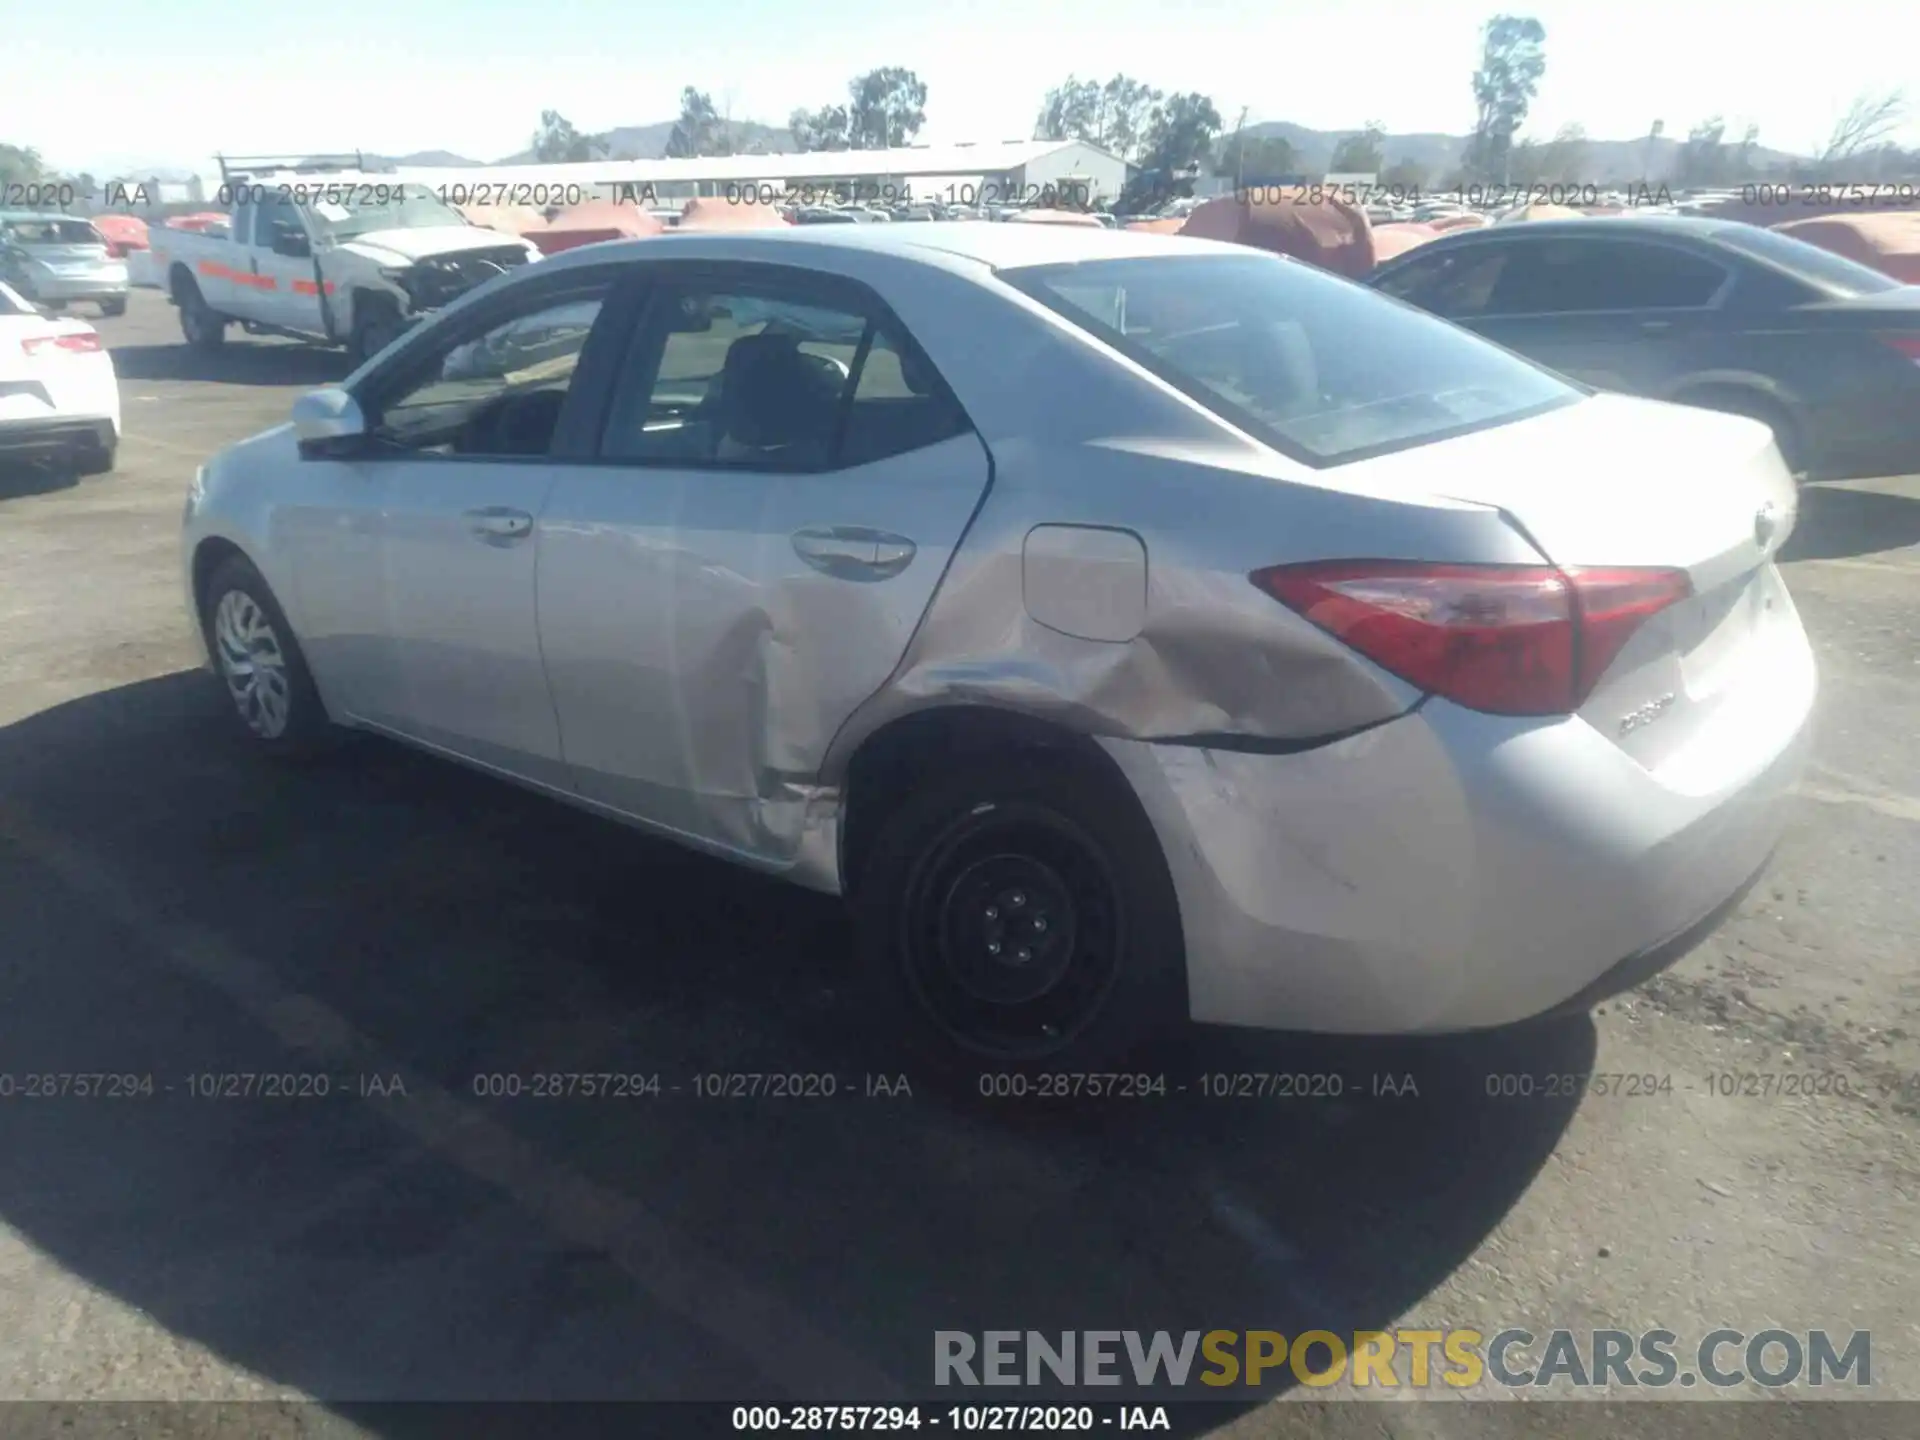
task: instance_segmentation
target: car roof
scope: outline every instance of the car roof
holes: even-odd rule
[[[543,262],[542,267],[572,263],[603,263],[616,259],[637,260],[672,255],[805,264],[809,250],[884,252],[905,259],[939,263],[943,257],[959,257],[996,269],[1114,259],[1206,253],[1244,253],[1244,247],[1180,237],[1116,230],[1101,226],[976,222],[923,222],[908,226],[864,225],[796,226],[762,230],[671,231],[666,234],[575,249]]]
[[[1511,224],[1481,227],[1443,236],[1416,250],[1425,250],[1438,243],[1453,245],[1472,240],[1484,243],[1492,239],[1509,240],[1516,236],[1562,238],[1595,235],[1635,235],[1654,234],[1711,241],[1740,222],[1708,218],[1671,215],[1626,215],[1516,222]]]

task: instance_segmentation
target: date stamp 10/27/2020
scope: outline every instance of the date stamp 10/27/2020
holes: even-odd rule
[[[1871,1075],[1812,1069],[1800,1071],[1720,1071],[1701,1074],[1580,1072],[1490,1072],[1478,1078],[1393,1071],[1210,1072],[1201,1074],[983,1071],[973,1078],[979,1097],[996,1102],[1263,1102],[1310,1105],[1323,1102],[1570,1103],[1673,1100],[1689,1097],[1733,1101],[1891,1104],[1896,1110],[1920,1112],[1920,1073],[1879,1072]],[[540,1071],[480,1072],[443,1087],[479,1102],[631,1101],[766,1102],[912,1100],[924,1090],[905,1072],[715,1071],[678,1075],[649,1071]],[[250,1070],[208,1070],[158,1078],[150,1072],[84,1071],[0,1071],[0,1102],[92,1100],[292,1101],[405,1100],[436,1084],[396,1073]]]

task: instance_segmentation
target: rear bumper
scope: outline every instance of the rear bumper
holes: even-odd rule
[[[1298,755],[1254,755],[1134,742],[1106,742],[1158,831],[1181,905],[1192,1018],[1213,1023],[1353,1034],[1439,1033],[1493,1027],[1588,1004],[1672,962],[1705,935],[1760,872],[1785,829],[1789,795],[1804,769],[1816,683],[1810,649],[1795,622],[1793,646],[1782,646],[1762,682],[1766,691],[1717,744],[1728,760],[1711,785],[1683,791],[1641,765],[1580,718],[1530,722],[1478,715],[1438,700],[1366,733]]]
[[[0,459],[14,460],[39,458],[112,448],[117,442],[117,428],[110,419],[63,419],[0,422]]]
[[[123,267],[118,275],[68,276],[36,275],[31,282],[33,298],[44,301],[92,301],[126,297],[129,287],[127,275]]]

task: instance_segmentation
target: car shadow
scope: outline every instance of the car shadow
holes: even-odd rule
[[[1569,1103],[1488,1100],[1489,1074],[1590,1071],[1596,1038],[1586,1019],[1453,1040],[1366,1042],[1193,1028],[1139,1063],[1165,1090],[1124,1100],[945,1097],[902,1064],[854,998],[838,903],[660,843],[452,766],[369,740],[308,768],[278,768],[241,750],[210,677],[185,672],[97,693],[0,728],[1,1050],[13,1075],[95,1075],[92,1093],[0,1107],[0,1221],[75,1278],[256,1376],[330,1401],[376,1434],[422,1434],[437,1417],[360,1408],[399,1399],[874,1399],[875,1377],[929,1404],[1040,1397],[934,1386],[935,1331],[1372,1329],[1409,1313],[1480,1245],[1529,1185],[1572,1117]],[[538,1075],[658,1076],[659,1094],[625,1099],[489,1096]],[[694,1077],[717,1073],[835,1077],[833,1098],[710,1099]],[[193,1076],[322,1076],[327,1096],[270,1096]],[[151,1094],[103,1099],[101,1074],[151,1078]],[[1244,1410],[1278,1392],[1267,1384],[1207,1394]],[[366,1094],[365,1077],[405,1073],[408,1095]],[[1126,1385],[1098,1399],[1173,1398]]]
[[[186,381],[259,386],[323,386],[341,382],[353,369],[344,352],[308,345],[232,334],[218,349],[202,350],[182,342],[169,345],[138,344],[110,346],[117,376],[122,380]]]
[[[73,488],[81,482],[77,470],[70,464],[52,460],[25,461],[0,459],[0,501]]]
[[[1797,527],[1780,554],[1783,560],[1836,559],[1884,552],[1920,544],[1920,498],[1846,486],[1815,483],[1802,486]]]

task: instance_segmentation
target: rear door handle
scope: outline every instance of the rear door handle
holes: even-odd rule
[[[794,533],[790,540],[797,555],[812,567],[831,577],[869,583],[890,578],[907,568],[918,549],[913,541],[897,534],[856,526],[809,527]]]
[[[1640,329],[1645,333],[1660,333],[1671,329],[1673,322],[1669,320],[1659,319],[1648,319],[1640,322]]]
[[[534,519],[528,513],[507,507],[496,506],[467,511],[464,516],[472,533],[487,543],[498,545],[510,544],[531,534]]]

